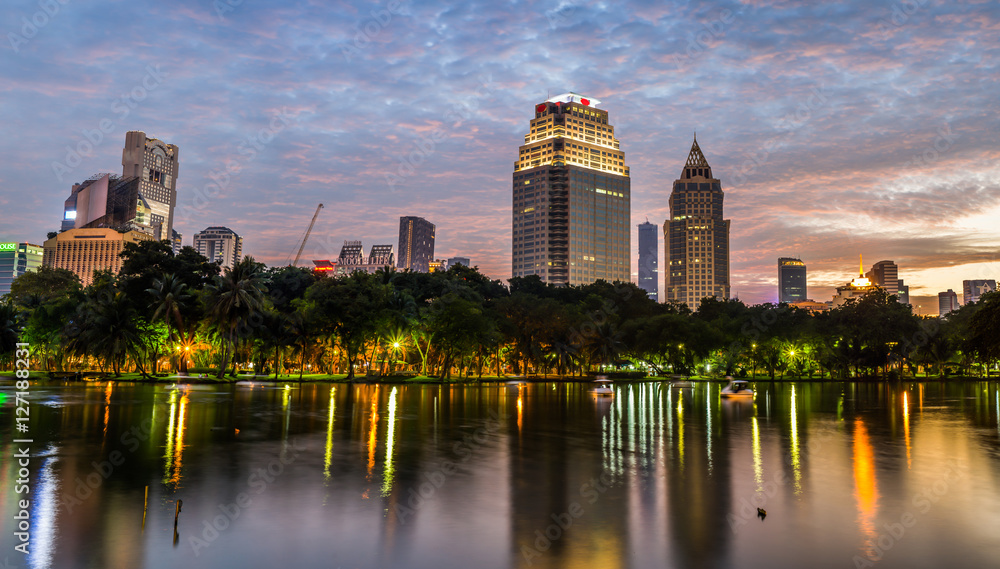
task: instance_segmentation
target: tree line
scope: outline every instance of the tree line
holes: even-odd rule
[[[457,265],[446,272],[420,273],[388,269],[330,277],[292,266],[269,268],[249,257],[224,270],[187,246],[175,257],[167,242],[144,242],[125,246],[120,273],[99,272],[86,288],[70,270],[43,268],[20,276],[0,304],[0,368],[12,369],[15,342],[29,342],[35,366],[47,371],[96,370],[112,375],[210,372],[219,378],[248,370],[260,374],[313,374],[418,375],[444,378],[539,374],[570,377],[619,371],[653,375],[830,378],[885,378],[985,374],[1000,361],[1000,293],[991,293],[942,319],[919,316],[881,289],[826,313],[813,313],[783,304],[746,305],[738,300],[704,299],[695,311],[683,304],[656,303],[633,283],[603,282],[556,288],[534,276],[493,281],[475,269]]]

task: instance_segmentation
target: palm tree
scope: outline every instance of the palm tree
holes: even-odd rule
[[[217,378],[222,379],[228,361],[231,356],[235,374],[236,350],[240,341],[254,321],[259,319],[264,308],[267,288],[262,273],[263,266],[248,256],[225,271],[223,275],[215,277],[214,282],[206,287],[206,303],[208,322],[218,333],[223,344],[222,359]]]
[[[132,358],[143,377],[149,377],[142,364],[150,347],[147,343],[152,334],[149,326],[139,316],[134,306],[124,292],[118,291],[112,286],[95,289],[78,309],[76,318],[70,327],[68,347],[70,351],[79,355],[91,355],[103,361],[117,377],[121,375],[122,365],[128,357]]]
[[[179,371],[180,375],[187,375],[187,352],[193,342],[194,330],[185,321],[184,314],[190,306],[191,295],[187,293],[187,285],[172,274],[166,274],[160,279],[154,279],[153,286],[146,291],[154,298],[149,308],[154,309],[152,321],[163,320],[167,328],[168,334],[168,345],[173,346],[179,341],[181,347]]]
[[[5,361],[9,355],[14,353],[21,329],[21,316],[11,301],[0,303],[0,361]]]

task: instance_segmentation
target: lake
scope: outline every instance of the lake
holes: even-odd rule
[[[687,389],[656,382],[616,383],[613,397],[592,395],[593,383],[550,383],[459,385],[240,384],[232,386],[32,383],[28,434],[16,432],[14,386],[4,381],[0,433],[0,543],[11,566],[39,568],[314,567],[334,568],[685,567],[753,568],[798,567],[995,567],[1000,565],[1000,393],[997,382],[929,383],[756,382],[752,401],[720,400],[721,383],[698,383]],[[18,500],[30,497],[30,554],[16,553]],[[29,447],[30,496],[16,494],[19,449]],[[175,534],[176,501],[183,500]],[[28,435],[30,445],[11,442]]]

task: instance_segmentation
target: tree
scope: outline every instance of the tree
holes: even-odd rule
[[[153,286],[145,291],[151,296],[152,300],[149,307],[153,310],[152,321],[162,320],[166,326],[168,334],[168,351],[172,351],[173,346],[178,346],[179,368],[180,375],[187,375],[187,366],[188,354],[194,343],[197,326],[197,318],[196,307],[185,283],[172,274],[168,274],[159,279],[154,279]]]
[[[9,298],[15,305],[29,310],[55,299],[64,298],[78,294],[82,290],[81,281],[76,274],[66,269],[41,266],[37,270],[24,273],[16,278],[12,283]]]
[[[217,333],[223,344],[221,364],[216,378],[222,379],[231,355],[235,375],[236,352],[241,340],[246,338],[252,325],[261,318],[261,314],[265,307],[265,296],[267,290],[263,276],[263,265],[248,256],[238,262],[221,276],[216,277],[212,284],[206,286],[205,302],[208,323]]]
[[[0,362],[7,364],[10,362],[12,356],[15,352],[22,326],[22,314],[17,310],[12,302],[7,301],[5,302],[0,302]]]
[[[69,324],[68,345],[71,352],[83,356],[95,356],[119,378],[127,356],[132,358],[143,377],[149,377],[142,363],[150,350],[153,333],[136,311],[134,303],[129,300],[124,292],[116,290],[115,283],[107,275],[88,287],[84,303],[79,306],[74,320]]]
[[[987,379],[989,375],[989,366],[1000,358],[1000,292],[992,292],[983,295],[978,302],[979,309],[972,317],[969,324],[969,336],[965,346],[982,362],[987,365]]]

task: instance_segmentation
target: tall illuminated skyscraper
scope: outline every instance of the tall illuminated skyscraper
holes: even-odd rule
[[[425,273],[430,271],[429,264],[434,258],[435,225],[421,217],[409,216],[400,217],[397,266],[401,269],[408,269],[412,271]]]
[[[668,275],[665,282],[666,296],[669,301],[684,303],[696,310],[703,298],[713,296],[722,299],[730,299],[730,277],[729,244],[730,221],[723,218],[723,193],[720,180],[713,178],[710,167],[695,138],[679,180],[675,180],[669,200],[670,218],[664,222],[665,255]]]
[[[153,227],[153,237],[158,240],[172,240],[173,214],[176,203],[176,181],[178,173],[178,147],[148,136],[142,131],[129,131],[126,135],[126,141],[122,156],[123,178],[138,178],[138,194],[151,211],[151,219],[148,225]]]
[[[599,279],[628,282],[630,278],[630,176],[614,128],[608,123],[608,112],[597,107],[601,101],[568,92],[536,105],[535,114],[514,166],[512,226],[512,276],[538,275],[545,282],[561,285],[590,283]]]

